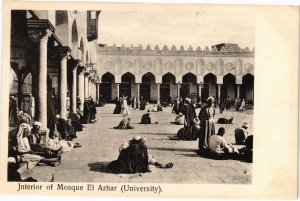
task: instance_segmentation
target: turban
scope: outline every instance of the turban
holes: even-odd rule
[[[248,128],[249,126],[247,122],[244,122],[242,126],[243,127]]]
[[[216,100],[212,97],[209,97],[207,100],[207,102],[211,101],[214,102]]]
[[[132,137],[134,138],[132,139],[137,141],[141,139],[141,137],[136,135],[137,136]]]
[[[41,127],[42,123],[41,125],[41,122],[35,121],[33,124],[33,125]]]

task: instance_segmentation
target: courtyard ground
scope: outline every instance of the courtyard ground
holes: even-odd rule
[[[184,126],[170,124],[175,118],[175,114],[171,114],[171,107],[163,108],[163,112],[151,112],[153,122],[158,121],[160,124],[144,125],[139,124],[141,116],[153,105],[148,105],[144,111],[130,109],[132,126],[136,129],[126,130],[120,130],[112,129],[122,120],[122,116],[113,114],[114,105],[108,104],[103,107],[97,109],[97,122],[93,124],[87,124],[82,132],[77,132],[78,138],[73,141],[79,143],[83,146],[75,149],[62,155],[62,163],[56,167],[44,166],[39,165],[23,174],[24,177],[31,176],[41,181],[49,181],[53,174],[56,182],[79,182],[116,183],[120,182],[124,183],[128,182],[137,183],[221,183],[243,183],[247,184],[251,183],[252,173],[252,165],[243,161],[233,160],[214,160],[200,157],[196,153],[198,145],[198,141],[179,141],[171,140],[166,136],[175,135],[179,129]],[[135,135],[139,135],[147,138],[148,153],[154,156],[158,161],[165,162],[171,162],[175,165],[170,169],[160,169],[150,165],[151,173],[125,175],[127,174],[113,174],[107,172],[106,167],[110,161],[117,159],[119,152],[119,146],[125,141],[131,139]],[[216,124],[216,129],[222,126],[226,129],[225,139],[234,145],[234,129],[242,125],[244,121],[248,122],[250,126],[248,130],[252,135],[253,110],[249,109],[244,112],[237,112],[233,110],[226,111],[221,115],[226,118],[234,117],[234,124],[226,125],[222,125]],[[215,121],[221,116],[217,109]],[[199,113],[199,109],[197,109],[197,114]]]

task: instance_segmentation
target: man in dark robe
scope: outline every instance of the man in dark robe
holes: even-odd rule
[[[17,103],[15,99],[14,100],[14,96],[11,96],[9,102],[9,124],[10,126],[14,126],[18,124],[17,111]]]
[[[55,104],[54,100],[55,102],[53,95],[48,90],[47,95],[47,128],[50,130],[49,137],[53,137],[55,129]],[[41,111],[39,112],[43,112],[45,111]]]
[[[143,97],[141,97],[140,104],[140,109],[139,107],[140,110],[144,110],[146,106],[146,102]]]
[[[94,122],[96,118],[95,113],[96,115],[97,110],[96,112],[96,108],[95,103],[91,97],[89,99],[90,111],[91,121]]]
[[[191,99],[188,98],[186,99],[187,103],[185,106],[184,112],[186,113],[182,113],[185,115],[185,120],[184,127],[190,128],[193,124],[193,120],[196,118],[196,114],[195,109],[193,105],[192,103],[191,105]]]
[[[222,114],[226,107],[226,101],[223,97],[221,100],[219,110],[220,108],[220,113]]]
[[[184,101],[182,97],[181,97],[179,101],[179,112],[182,112],[180,113],[185,114],[185,110]]]
[[[76,131],[82,131],[83,129],[82,123],[80,121],[80,115],[76,113],[72,112],[69,113],[69,117],[72,121],[72,125],[73,124]]]
[[[83,122],[87,124],[90,123],[91,123],[91,112],[90,103],[88,99],[86,98],[84,103],[83,116]]]
[[[143,116],[142,116],[140,124],[151,124],[151,119],[150,114],[148,111],[145,115],[144,113]]]
[[[115,99],[115,105],[116,105],[114,110],[113,113],[114,114],[120,114],[121,112],[121,104],[117,96]]]
[[[180,103],[179,98],[176,98],[176,99],[173,104],[173,107],[172,112],[174,112],[178,115],[180,112]]]
[[[136,173],[143,173],[150,172],[148,160],[148,154],[146,145],[141,141],[143,140],[138,140],[132,139],[129,144],[131,144],[127,148],[121,151],[119,156],[117,160],[113,161],[108,165],[108,169],[114,173],[125,173],[129,174]]]

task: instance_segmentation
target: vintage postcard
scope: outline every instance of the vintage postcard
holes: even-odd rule
[[[295,198],[297,190],[298,76],[299,44],[299,6],[214,5],[190,4],[99,3],[4,1],[4,23],[3,42],[1,126],[1,192],[5,194],[24,195],[55,195],[82,196],[186,198]]]

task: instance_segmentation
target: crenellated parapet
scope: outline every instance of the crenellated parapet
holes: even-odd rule
[[[120,46],[112,45],[113,46],[105,45],[99,45],[98,52],[99,55],[117,55],[140,56],[194,56],[217,57],[250,57],[250,58],[255,56],[255,51],[254,49],[250,51],[249,47],[244,48],[240,48],[237,44],[226,44],[224,43],[213,46],[210,48],[206,46],[203,50],[199,45],[195,50],[190,46],[185,50],[182,44],[178,50],[174,44],[169,48],[166,44],[161,48],[156,44],[152,50],[150,45],[145,46],[147,47],[142,47],[142,45],[135,47],[132,44],[129,48],[124,45]]]

